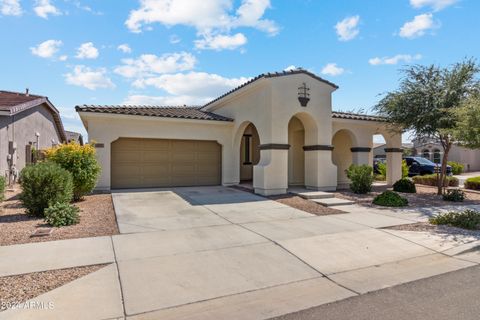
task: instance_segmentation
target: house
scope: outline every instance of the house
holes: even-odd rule
[[[83,137],[80,133],[66,130],[65,133],[66,133],[67,143],[74,142],[75,142],[81,145],[84,145]]]
[[[12,92],[8,91],[0,91],[0,171],[2,175],[9,176],[9,171],[13,174],[20,171],[25,165],[32,162],[33,158],[33,151],[50,147],[66,141],[66,136],[58,110],[53,105],[46,96],[32,95],[27,89],[25,93]]]
[[[373,157],[376,158],[386,158],[386,153],[384,149],[385,149],[386,145],[385,143],[374,143],[373,148]],[[404,155],[413,155],[414,153],[413,147],[413,143],[402,143],[402,148],[404,151]]]
[[[116,106],[99,106],[85,105],[76,107],[90,138],[96,142],[97,153],[102,172],[97,189],[136,188],[208,185],[235,185],[244,180],[251,180],[256,193],[266,195],[286,193],[287,188],[292,185],[303,186],[316,190],[333,190],[347,186],[349,182],[344,171],[352,164],[372,164],[373,135],[382,134],[386,142],[385,148],[389,166],[387,181],[391,184],[401,178],[401,134],[388,130],[386,122],[380,117],[332,111],[332,93],[339,87],[301,68],[292,71],[262,74],[200,107]]]
[[[462,147],[457,144],[454,144],[449,152],[448,160],[457,162],[463,164],[466,172],[476,171],[480,171],[480,149],[469,149]],[[443,156],[443,149],[440,143],[434,139],[416,138],[413,142],[415,153],[436,163],[440,163]]]

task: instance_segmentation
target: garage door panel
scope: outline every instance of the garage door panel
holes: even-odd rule
[[[111,154],[112,158],[111,179],[112,188],[137,188],[181,186],[217,185],[221,183],[221,146],[213,141],[180,140],[154,139],[122,138],[112,143]]]

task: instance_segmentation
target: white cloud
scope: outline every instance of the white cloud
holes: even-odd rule
[[[178,53],[171,53],[158,56],[151,54],[144,54],[136,59],[122,59],[123,65],[116,67],[114,72],[127,78],[141,78],[154,76],[158,74],[170,73],[182,71],[192,70],[197,62],[196,58],[192,54],[185,52]]]
[[[66,83],[72,85],[84,87],[91,90],[94,90],[98,88],[114,88],[115,86],[111,79],[107,75],[107,71],[105,68],[101,68],[93,69],[82,65],[78,65],[74,67],[73,72],[65,74]]]
[[[336,63],[327,63],[322,69],[321,73],[325,75],[336,76],[343,74],[345,71],[345,69],[338,66],[337,65]]]
[[[247,43],[247,39],[242,33],[238,33],[232,36],[226,35],[220,35],[214,36],[206,35],[203,39],[195,40],[195,47],[198,49],[207,49],[214,50],[218,51],[226,49],[232,50],[242,46]]]
[[[141,88],[147,86],[152,86],[164,90],[171,95],[180,96],[190,96],[202,98],[213,98],[242,84],[249,80],[249,78],[242,77],[238,78],[226,78],[216,74],[212,74],[201,72],[190,72],[188,73],[166,74],[161,76],[144,79],[139,79],[134,82],[134,86]]]
[[[58,40],[48,40],[41,43],[35,47],[31,47],[30,49],[32,53],[33,54],[42,58],[52,58],[59,49],[62,44],[62,41]]]
[[[295,70],[298,68],[294,65],[291,65],[287,67],[283,70],[286,71],[290,71]]]
[[[131,53],[132,51],[132,50],[128,44],[122,44],[120,45],[116,48],[124,53]]]
[[[336,31],[338,36],[339,36],[339,40],[344,41],[348,41],[353,39],[359,34],[359,30],[358,25],[360,21],[360,17],[358,15],[354,16],[348,17],[337,23],[335,26]]]
[[[186,105],[190,106],[195,105],[202,105],[210,101],[213,98],[207,97],[208,98],[203,97],[185,96],[186,95],[178,96],[158,96],[136,95],[128,95],[122,103],[122,104],[129,105],[146,105],[169,106],[181,106]]]
[[[0,12],[2,15],[9,16],[18,16],[22,15],[23,12],[20,4],[20,0],[0,0]]]
[[[426,6],[430,7],[434,10],[437,11],[441,10],[458,2],[460,0],[410,0],[410,3],[412,7],[417,8],[421,8]]]
[[[160,23],[166,26],[181,25],[189,26],[195,28],[201,39],[197,40],[206,49],[211,49],[207,43],[209,39],[219,39],[224,38],[223,41],[228,38],[246,43],[246,38],[240,40],[239,34],[232,36],[230,34],[231,30],[242,27],[251,27],[265,32],[270,35],[274,35],[278,33],[279,29],[277,25],[273,20],[263,19],[265,12],[270,6],[270,0],[242,0],[240,5],[235,11],[234,0],[214,0],[202,1],[180,0],[140,0],[140,8],[131,11],[128,18],[125,23],[128,29],[133,32],[140,32],[149,25],[155,23]],[[229,49],[230,45],[225,47]]]
[[[61,61],[65,61],[69,58],[68,57],[67,55],[63,55],[59,57],[59,60]]]
[[[409,63],[415,60],[418,60],[422,58],[422,55],[418,54],[414,55],[404,54],[399,54],[392,57],[377,57],[369,59],[369,64],[374,65],[395,65],[399,63],[400,62]]]
[[[428,31],[439,27],[439,25],[433,21],[433,16],[431,13],[416,15],[413,20],[405,23],[400,29],[399,35],[402,37],[411,39],[423,36]]]
[[[45,19],[48,19],[48,15],[60,15],[62,14],[60,10],[50,3],[50,0],[38,0],[36,1],[36,5],[34,8],[36,15]]]
[[[95,59],[99,56],[99,52],[97,48],[95,48],[93,43],[92,42],[82,43],[81,46],[77,49],[77,53],[76,58],[81,59]]]

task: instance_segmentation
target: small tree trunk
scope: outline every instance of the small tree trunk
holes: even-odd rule
[[[437,194],[442,196],[446,178],[446,173],[448,157],[451,146],[451,142],[447,142],[445,146],[443,155],[442,160],[440,174],[440,178],[439,176],[437,187],[438,185]]]

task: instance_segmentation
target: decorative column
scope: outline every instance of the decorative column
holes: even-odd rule
[[[335,191],[337,186],[337,168],[332,162],[332,151],[334,147],[330,145],[308,145],[303,147],[305,160],[305,187],[308,189],[323,191]]]
[[[254,186],[254,192],[258,194],[267,196],[270,195],[284,194],[287,192],[288,184],[288,151],[291,145],[287,144],[281,144],[271,143],[269,144],[265,144],[259,145],[260,153],[260,161],[254,168],[253,176]]]
[[[360,165],[371,165],[370,162],[370,153],[372,149],[369,147],[353,147],[350,149],[352,153],[352,160],[353,164]]]
[[[402,178],[402,164],[403,148],[385,148],[386,155],[387,175],[386,180],[387,178],[387,185],[391,186],[397,181]]]

